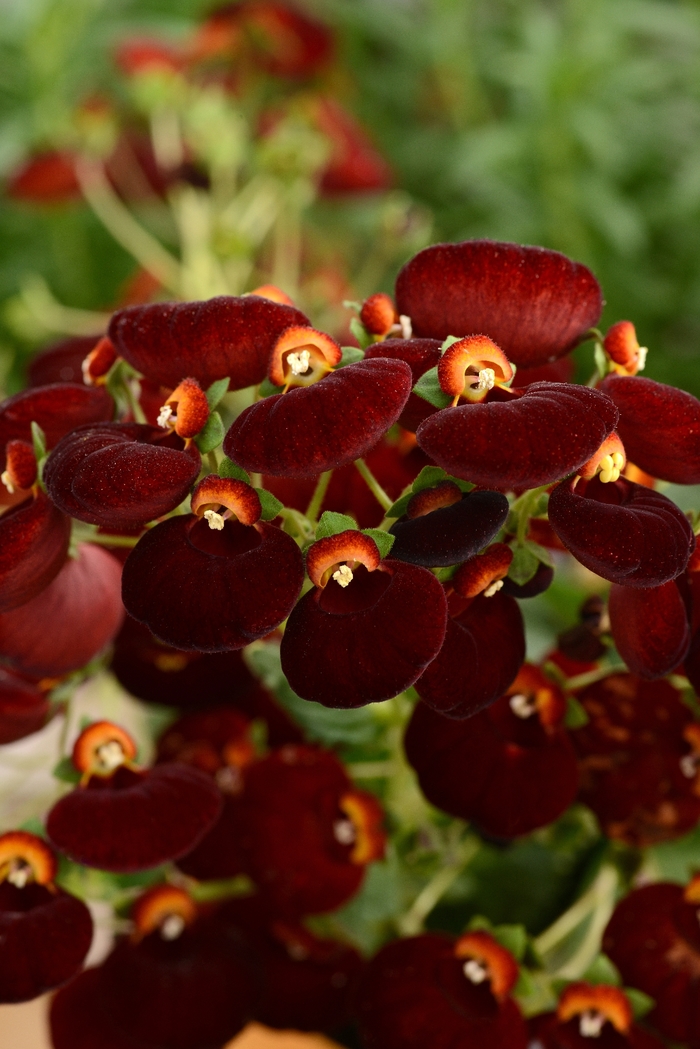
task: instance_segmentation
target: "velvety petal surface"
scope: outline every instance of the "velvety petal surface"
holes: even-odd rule
[[[245,409],[228,431],[223,444],[225,454],[249,471],[293,477],[306,477],[344,465],[361,456],[375,444],[398,418],[411,392],[411,370],[404,361],[378,358],[350,365],[329,374],[315,384],[266,398]]]
[[[34,387],[57,383],[83,383],[82,363],[85,358],[95,347],[101,337],[97,334],[93,336],[76,336],[61,340],[36,354],[30,361],[27,368],[29,386]]]
[[[449,473],[480,485],[502,489],[526,489],[554,482],[582,466],[598,449],[606,437],[614,430],[618,415],[616,407],[605,395],[586,387],[565,383],[542,383],[530,384],[522,394],[507,401],[464,405],[444,409],[425,420],[417,429],[417,439],[421,448]]]
[[[424,373],[437,365],[440,358],[441,341],[436,339],[415,339],[387,339],[380,343],[369,346],[365,352],[365,359],[380,357],[405,361],[411,369],[413,386]],[[412,392],[398,419],[399,425],[414,433],[422,421],[437,410],[432,404]]]
[[[8,510],[0,518],[0,613],[14,609],[40,594],[59,573],[66,560],[70,540],[71,522],[42,491]]]
[[[652,680],[663,677],[672,672],[684,659],[690,646],[690,632],[684,603],[677,585],[673,580],[660,586],[642,590],[613,584],[610,591],[608,608],[612,633],[618,651],[631,671],[641,677]]]
[[[82,424],[103,422],[111,419],[114,409],[113,401],[104,387],[91,387],[74,383],[54,383],[25,390],[4,401],[0,406],[0,459],[4,467],[6,442],[12,439],[20,439],[31,442],[31,422],[36,421],[45,433],[48,448],[53,448],[60,438]]]
[[[602,291],[591,271],[556,251],[487,240],[474,240],[455,244],[438,244],[422,250],[402,268],[396,281],[396,300],[398,312],[411,316],[414,335],[444,340],[449,335],[460,337],[472,334],[486,334],[498,344],[512,363],[527,366],[543,364],[570,351],[599,319],[602,307]]]
[[[455,565],[472,557],[490,542],[505,522],[509,509],[508,501],[502,493],[487,491],[474,491],[464,496],[461,501],[412,519],[401,519],[391,527],[390,531],[396,538],[391,552],[393,558],[427,567],[442,567]]]
[[[271,350],[280,333],[291,325],[308,325],[308,319],[297,309],[253,295],[240,297],[220,296],[201,302],[165,303],[131,306],[114,313],[109,328],[109,335],[120,355],[147,377],[173,389],[186,377],[194,377],[204,389],[216,380],[230,377],[230,389],[239,389],[261,382],[265,375]]]
[[[22,738],[42,728],[47,719],[50,709],[50,704],[45,693],[29,682],[3,668],[0,668],[0,746]]]

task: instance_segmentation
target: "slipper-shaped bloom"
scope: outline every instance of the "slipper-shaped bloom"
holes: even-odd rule
[[[299,601],[289,618],[281,644],[282,668],[292,688],[299,695],[330,707],[349,708],[389,699],[412,685],[439,651],[445,635],[447,608],[443,588],[433,574],[424,568],[392,559],[382,561],[374,539],[351,530],[316,541],[307,552],[307,568],[314,587]]]
[[[456,942],[441,934],[433,933],[397,940],[383,947],[367,967],[357,999],[357,1013],[364,1046],[368,1049],[471,1049],[525,1049],[528,1044],[526,1026],[518,1006],[510,994],[518,978],[518,965],[513,956],[485,932],[463,934]]]
[[[4,668],[0,668],[0,746],[15,741],[41,729],[47,720],[51,705],[45,692],[40,690],[37,686]]]
[[[632,1006],[630,1000],[621,988],[606,984],[593,985],[583,982],[576,982],[568,985],[562,993],[556,1011],[534,1017],[530,1024],[531,1044],[546,1049],[590,1049],[591,1044],[600,1049],[663,1049],[663,1045],[656,1037],[634,1023]]]
[[[76,558],[69,557],[54,580],[35,597],[13,610],[0,614],[0,650],[4,659],[20,672],[34,678],[59,677],[83,667],[109,644],[120,628],[124,614],[120,593],[121,585],[121,565],[111,554],[94,544],[78,544]]]
[[[45,465],[44,480],[54,502],[66,513],[77,519],[114,531],[127,530],[164,515],[177,507],[189,493],[197,478],[201,465],[200,453],[192,442],[187,448],[178,436],[164,433],[162,429],[131,423],[109,423],[94,427],[80,427],[64,437],[50,455]]]
[[[306,316],[295,308],[254,295],[240,297],[220,296],[204,301],[180,303],[174,302],[131,306],[114,313],[109,328],[109,336],[120,356],[149,378],[171,389],[177,386],[185,376],[192,376],[205,388],[215,381],[229,376],[231,390],[240,389],[261,382],[265,376],[272,346],[282,331],[291,325],[308,323]]]
[[[686,886],[665,882],[647,885],[635,889],[619,902],[603,936],[603,949],[619,970],[626,984],[639,989],[653,998],[656,1004],[646,1018],[647,1022],[672,1041],[696,1045],[700,1031],[700,877],[696,874]]]
[[[475,240],[454,244],[437,244],[422,250],[402,268],[396,281],[396,301],[398,312],[411,317],[414,335],[442,340],[451,335],[459,337],[479,333],[487,335],[499,344],[511,362],[519,366],[534,366],[562,356],[575,347],[598,321],[602,307],[602,291],[591,271],[556,251],[487,240]]]
[[[548,824],[560,816],[573,801],[578,790],[578,772],[575,752],[563,723],[567,705],[560,690],[534,666],[525,665],[504,697],[462,723],[450,720],[419,703],[407,728],[404,744],[408,760],[416,770],[422,791],[432,804],[458,818],[474,821],[485,832],[501,838],[512,838]]]
[[[96,346],[102,337],[97,334],[93,336],[75,336],[64,339],[51,345],[35,354],[28,363],[27,369],[28,385],[32,387],[42,386],[54,383],[83,383],[82,365],[85,358]]]
[[[633,674],[649,680],[661,678],[672,672],[685,658],[688,653],[691,637],[686,608],[677,583],[672,580],[660,586],[642,589],[613,584],[610,591],[608,606],[610,626],[617,650]]]
[[[596,390],[568,383],[537,382],[530,385],[523,391],[500,395],[508,399],[446,408],[432,415],[419,425],[416,435],[419,446],[440,466],[449,473],[488,488],[523,490],[555,482],[575,471],[591,458],[614,429],[618,418],[618,411],[610,399]]]
[[[380,357],[405,361],[411,369],[413,387],[425,372],[437,366],[441,356],[441,341],[436,339],[405,339],[391,338],[370,346],[365,352],[365,359]],[[411,432],[415,432],[422,421],[437,410],[432,404],[412,391],[397,421],[403,427]]]
[[[552,490],[548,507],[549,522],[559,538],[582,565],[604,578],[627,587],[651,588],[659,586],[677,577],[685,568],[695,544],[692,528],[682,511],[661,493],[623,478],[606,483],[597,476],[590,481],[564,480]]]
[[[259,497],[253,488],[243,482],[210,475],[198,485],[192,497],[193,514],[169,518],[144,534],[126,561],[123,576],[123,600],[128,612],[167,644],[180,649],[213,652],[241,648],[272,631],[289,615],[301,590],[304,576],[303,559],[295,540],[275,526],[260,520],[261,509]]]
[[[266,902],[278,915],[291,916],[319,913],[336,909],[359,890],[369,863],[383,857],[385,841],[382,810],[374,795],[355,789],[340,761],[331,753],[316,747],[287,745],[248,767],[241,806],[240,839],[246,873],[252,878]]]
[[[45,434],[47,448],[53,448],[64,435],[83,424],[104,422],[112,419],[114,404],[104,386],[87,386],[76,383],[55,383],[25,390],[9,398],[0,404],[0,456],[4,471],[5,447],[7,442],[14,439],[32,442],[31,421],[37,422]]]
[[[0,1003],[13,1003],[29,1000],[63,984],[78,972],[91,944],[93,928],[89,910],[84,903],[56,886],[57,861],[52,849],[42,839],[23,831],[11,831],[0,836]]]
[[[24,604],[37,596],[56,578],[66,561],[70,540],[71,522],[41,490],[37,489],[34,493],[27,493],[27,498],[0,516],[0,613],[7,612]]]
[[[105,721],[93,723],[80,734],[73,748],[72,762],[82,776],[80,785],[59,800],[49,812],[46,824],[48,836],[55,846],[78,863],[117,873],[144,870],[177,858],[189,851],[214,823],[221,810],[221,795],[213,780],[198,769],[182,764],[158,765],[148,771],[134,765],[136,747],[132,738],[118,726]]]
[[[700,484],[700,401],[688,392],[660,382],[638,376],[610,375],[599,386],[614,402],[621,413],[617,429],[629,459],[638,467],[657,478],[680,484]]]

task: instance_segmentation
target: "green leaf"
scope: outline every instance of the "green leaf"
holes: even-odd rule
[[[451,405],[453,397],[442,390],[438,380],[437,367],[434,367],[423,374],[418,380],[413,389],[414,393],[434,406],[439,409],[445,408]]]
[[[349,328],[352,334],[357,340],[362,350],[367,349],[373,342],[372,336],[367,331],[358,317],[353,317],[349,324]]]
[[[625,987],[623,990],[632,1007],[634,1017],[636,1021],[642,1018],[653,1009],[656,1000],[643,992],[635,988],[629,988]]]
[[[443,355],[450,346],[459,341],[460,341],[460,337],[453,336],[449,335],[443,342],[440,348],[441,355]]]
[[[206,398],[210,411],[213,411],[218,405],[228,390],[230,379],[226,377],[222,379],[214,381],[206,390]]]
[[[594,350],[594,360],[597,371],[600,376],[603,377],[607,375],[610,368],[610,362],[601,343],[596,340]]]
[[[537,543],[531,540],[525,540],[523,545],[542,563],[549,567],[553,567],[553,560],[549,550]]]
[[[517,961],[521,961],[525,954],[528,944],[528,934],[526,928],[521,924],[507,924],[495,925],[486,917],[482,915],[475,915],[468,924],[468,931],[484,931],[489,933],[496,941],[513,955]]]
[[[38,464],[47,455],[46,438],[44,432],[37,422],[32,420],[30,424],[31,428],[31,434],[35,457]]]
[[[316,540],[334,535],[349,530],[358,530],[356,521],[350,516],[330,511],[325,511],[320,518],[316,531]]]
[[[349,346],[345,347],[342,347],[342,356],[340,361],[336,366],[336,368],[344,367],[347,365],[355,363],[364,359],[364,351],[358,347]]]
[[[251,481],[249,474],[244,469],[225,456],[219,466],[219,476],[223,478],[230,478],[242,481],[250,485]]]
[[[540,561],[535,555],[525,544],[513,547],[514,555],[508,573],[508,577],[514,581],[517,585],[522,586],[531,580],[536,573],[539,567]]]
[[[56,764],[52,770],[53,777],[63,782],[74,784],[80,783],[81,773],[74,765],[70,757],[65,756]]]
[[[261,503],[261,520],[266,521],[274,520],[283,508],[284,504],[268,491],[262,488],[255,488]]]
[[[342,304],[343,307],[356,313],[358,316],[361,311],[362,305],[360,302],[353,300],[344,300]]]
[[[386,512],[386,517],[399,518],[405,514],[408,504],[413,496],[414,492],[410,491],[398,499]]]
[[[590,721],[589,717],[583,705],[572,695],[567,695],[566,700],[567,706],[564,721],[565,727],[569,729],[575,729],[583,727]]]
[[[621,986],[622,982],[620,974],[617,968],[606,955],[601,953],[594,960],[588,967],[582,975],[582,979],[587,982],[593,984],[603,984],[615,986]]]
[[[217,411],[212,411],[202,429],[194,439],[196,445],[202,454],[206,454],[219,446],[223,440],[225,431],[221,417]]]
[[[273,384],[268,377],[265,377],[258,387],[258,394],[261,399],[272,395],[279,394],[282,392],[283,387]]]
[[[434,486],[448,476],[442,468],[435,466],[425,466],[420,472],[413,482],[412,487],[413,494],[419,492],[427,488]]]
[[[380,556],[383,559],[388,556],[395,541],[396,537],[380,529],[371,528],[362,530],[362,534],[366,535],[374,540],[379,550]]]

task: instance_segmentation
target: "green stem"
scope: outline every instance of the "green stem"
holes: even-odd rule
[[[213,474],[218,474],[219,465],[217,459],[216,453],[212,449],[207,455],[207,462],[210,469]]]
[[[419,894],[406,914],[398,919],[397,926],[400,933],[405,936],[417,935],[423,928],[425,920],[455,880],[479,850],[481,843],[476,836],[468,836],[457,850],[457,856],[450,862],[446,863],[428,883]]]
[[[581,946],[559,971],[563,974],[573,972],[575,966],[580,964],[592,947],[595,931],[595,943],[597,951],[598,939],[612,912],[618,880],[617,872],[610,866],[605,866],[601,870],[589,889],[547,929],[534,940],[534,946],[540,956],[548,954],[588,918],[592,916],[592,923]],[[585,964],[581,972],[585,970]]]
[[[82,535],[78,533],[75,541],[122,548],[132,548],[136,546],[141,536],[128,536],[110,535],[98,533]]]
[[[526,536],[531,515],[541,495],[549,489],[550,485],[544,485],[537,488],[532,489],[522,494],[519,498],[515,500],[511,507],[510,514],[517,516],[517,525],[516,538],[518,543],[522,543]]]
[[[567,691],[571,692],[579,690],[606,678],[612,674],[621,672],[628,673],[625,663],[618,663],[620,664],[608,665],[589,672],[577,675],[564,681],[563,686]]]
[[[311,524],[315,524],[317,522],[320,510],[328,488],[333,473],[333,469],[323,472],[319,477],[311,499],[306,510],[305,515]]]
[[[127,400],[135,422],[141,424],[146,424],[147,420],[138,398],[135,394],[129,378],[124,378],[123,387]]]
[[[373,494],[382,507],[385,512],[393,505],[393,502],[375,478],[367,466],[363,459],[359,458],[353,463]]]

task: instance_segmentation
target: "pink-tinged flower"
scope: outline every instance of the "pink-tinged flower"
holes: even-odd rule
[[[424,249],[403,267],[396,281],[396,302],[399,313],[410,316],[415,335],[443,340],[450,335],[458,337],[480,333],[488,336],[498,344],[512,363],[528,367],[542,364],[564,355],[576,346],[599,319],[602,307],[601,289],[592,273],[584,266],[555,251],[486,240],[475,240],[456,244],[440,244]]]
[[[66,560],[69,546],[71,526],[70,521],[41,490],[37,491],[0,515],[0,613],[6,613],[37,597],[57,576]]]
[[[74,155],[66,151],[45,151],[37,154],[11,173],[6,188],[6,193],[13,199],[35,204],[60,204],[79,200],[81,193],[80,185],[76,176]]]
[[[642,589],[613,584],[610,591],[608,607],[612,634],[617,650],[633,674],[649,680],[660,678],[670,673],[683,661],[689,650],[691,637],[685,605],[677,584],[672,580],[660,586]]]
[[[411,392],[411,371],[403,361],[380,358],[373,360],[363,360],[327,374],[309,386],[299,386],[284,394],[273,395],[248,407],[233,424],[225,437],[223,446],[226,454],[248,471],[292,477],[306,477],[341,466],[360,457],[373,446],[397,420]],[[309,360],[300,360],[298,367],[310,367]]]
[[[473,599],[464,598],[457,594],[451,596],[448,605],[449,614],[444,642],[439,653],[415,683],[416,691],[427,705],[444,716],[458,719],[469,718],[501,696],[514,680],[525,658],[525,639],[522,615],[515,598],[495,591],[490,597],[482,593]]]
[[[357,1012],[364,1046],[368,1049],[457,1049],[526,1049],[528,1042],[525,1024],[517,1004],[510,996],[518,976],[518,967],[514,957],[486,933],[467,933],[456,941],[440,934],[430,933],[395,941],[383,947],[367,967],[357,999]]]
[[[46,721],[51,708],[45,692],[40,690],[37,686],[4,668],[0,668],[0,745],[13,742],[41,729]]]
[[[177,858],[189,851],[214,823],[221,810],[221,795],[211,777],[188,765],[159,765],[147,771],[134,765],[136,747],[131,737],[117,725],[105,721],[93,723],[82,732],[73,748],[72,762],[82,776],[80,785],[57,802],[49,812],[46,824],[48,835],[54,845],[76,862],[117,873],[144,870]]]
[[[302,697],[332,707],[356,707],[393,697],[414,683],[440,649],[444,636],[447,611],[443,587],[428,569],[392,559],[381,561],[375,541],[359,532],[348,531],[316,541],[307,553],[307,568],[314,586],[292,610],[281,644],[282,667],[292,688]]]
[[[655,477],[680,484],[700,484],[700,401],[686,391],[650,379],[634,376],[610,375],[599,386],[616,404],[620,413],[618,432],[630,460],[638,467]]]
[[[655,1006],[646,1019],[649,1024],[673,1041],[697,1045],[700,1033],[700,879],[696,874],[687,886],[663,882],[635,889],[618,904],[603,936],[603,949],[620,971],[626,983],[653,997]]]
[[[544,1049],[589,1049],[592,1043],[602,1049],[663,1049],[662,1043],[655,1037],[633,1022],[632,1005],[623,990],[617,987],[605,984],[592,985],[584,982],[576,982],[568,985],[562,993],[556,1011],[534,1017],[530,1023],[530,1033],[534,1040],[531,1044],[540,1046]]]
[[[74,383],[56,383],[45,386],[34,387],[16,394],[0,404],[0,455],[3,461],[6,443],[16,438],[28,442],[32,441],[31,422],[35,421],[44,432],[48,449],[53,448],[60,438],[82,424],[105,422],[111,419],[114,407],[112,399],[103,387],[91,387]]]
[[[131,306],[114,313],[109,328],[109,335],[119,354],[147,377],[171,389],[177,386],[185,376],[192,376],[205,388],[215,381],[229,376],[232,391],[261,382],[265,376],[272,347],[282,331],[291,325],[309,324],[307,318],[298,309],[253,295],[239,297],[219,296],[203,302],[169,303]]]
[[[505,401],[458,405],[439,411],[423,421],[416,432],[419,445],[434,461],[448,472],[482,486],[503,489],[526,489],[552,483],[575,471],[593,456],[603,442],[616,427],[618,411],[608,397],[588,388],[566,383],[533,383],[520,394],[514,393]]]
[[[373,795],[355,789],[339,760],[331,753],[316,747],[287,745],[248,767],[245,779],[239,825],[240,843],[246,870],[273,911],[280,915],[293,916],[325,912],[337,908],[360,889],[368,863],[383,857],[386,836],[382,827],[383,815],[380,805]]]
[[[57,871],[57,861],[53,850],[40,838],[22,831],[11,831],[0,836],[0,1003],[14,1003],[29,1000],[63,984],[78,972],[91,944],[93,927],[89,911],[81,901],[55,886],[54,881]]]
[[[453,816],[474,821],[486,833],[504,838],[512,838],[548,824],[560,816],[576,797],[578,782],[576,755],[563,723],[567,705],[560,690],[535,667],[526,664],[504,696],[467,720],[455,722],[419,703],[407,728],[404,743],[408,760],[416,770],[421,788],[430,802]]]
[[[695,543],[691,526],[682,511],[661,493],[622,478],[606,483],[597,477],[590,481],[565,480],[555,487],[550,496],[548,511],[550,524],[562,542],[584,566],[604,578],[627,587],[649,588],[659,586],[677,577],[685,568]]]
[[[38,387],[58,383],[83,384],[82,364],[85,358],[95,347],[102,337],[98,334],[93,336],[75,336],[60,341],[38,352],[29,362],[27,372],[30,387]]]
[[[192,496],[193,514],[168,519],[144,534],[126,561],[123,578],[123,600],[129,614],[149,627],[156,637],[178,649],[214,652],[240,648],[272,631],[289,615],[299,595],[304,578],[303,559],[298,547],[291,537],[273,525],[260,520],[260,501],[254,489],[242,482],[210,476],[199,484]]]
[[[595,812],[606,836],[639,848],[678,838],[695,826],[700,818],[700,744],[690,709],[683,703],[681,693],[665,681],[648,682],[628,674],[617,673],[588,687],[577,696],[589,717],[589,724],[570,733],[578,755],[581,780],[579,798]]]
[[[189,493],[197,478],[201,465],[200,455],[194,444],[185,445],[176,434],[164,433],[163,429],[132,423],[107,423],[99,426],[85,426],[75,429],[61,440],[47,460],[44,475],[47,490],[58,507],[71,516],[113,531],[128,530],[164,515],[177,507]]]
[[[13,610],[0,614],[0,650],[4,659],[19,672],[38,679],[59,677],[82,667],[102,651],[118,632],[124,615],[120,594],[121,565],[112,555],[94,544],[79,544],[76,558],[68,558],[52,582],[35,597]]]
[[[391,338],[371,346],[365,351],[365,359],[380,357],[405,361],[412,370],[412,387],[425,372],[437,366],[440,359],[441,342],[435,339],[417,338],[405,339]],[[397,421],[403,427],[411,432],[415,432],[422,421],[437,411],[435,407],[423,398],[412,392],[409,397]]]
[[[390,188],[394,182],[393,172],[387,160],[377,149],[365,128],[336,99],[316,97],[311,104],[314,124],[330,143],[330,156],[321,174],[320,190],[323,195],[331,196],[348,193],[374,192]]]

